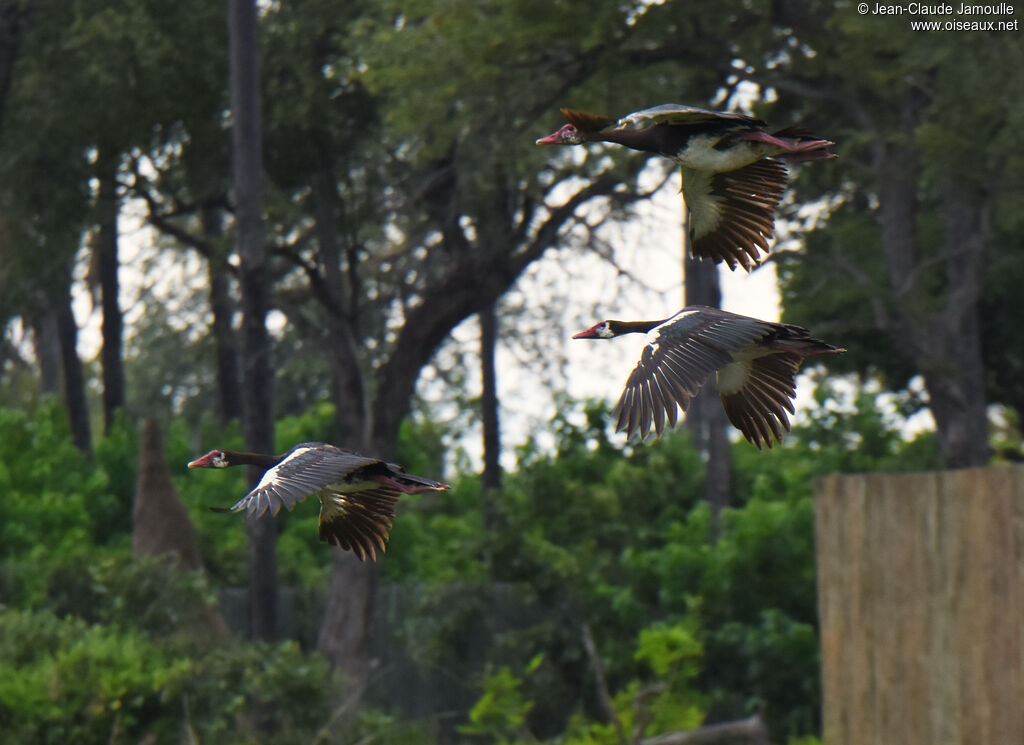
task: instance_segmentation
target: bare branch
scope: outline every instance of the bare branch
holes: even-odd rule
[[[17,368],[22,371],[28,371],[32,370],[32,366],[22,355],[15,344],[14,344],[5,336],[0,338],[0,361],[9,361]]]
[[[640,745],[710,745],[738,740],[755,745],[770,745],[768,730],[760,714],[756,714],[746,719],[710,725],[689,731],[672,733],[642,740]]]
[[[551,210],[549,217],[540,228],[525,250],[516,256],[517,273],[542,254],[544,250],[554,243],[562,227],[574,214],[579,206],[597,197],[610,195],[621,181],[621,177],[611,172],[604,172],[587,186],[576,193],[562,205]]]
[[[511,234],[491,236],[486,245],[470,239],[456,219],[447,219],[437,228],[442,231],[443,244],[453,258],[451,268],[416,293],[416,303],[404,306],[405,321],[391,354],[379,371],[377,394],[374,401],[374,437],[379,447],[389,447],[405,414],[420,370],[428,361],[446,335],[462,320],[486,307],[507,291],[527,267],[558,241],[566,224],[572,220],[580,207],[595,198],[610,195],[624,180],[628,183],[644,164],[639,158],[629,164],[626,176],[611,170],[602,173],[558,207],[547,207],[546,217],[526,245],[513,241]]]
[[[298,267],[306,274],[310,288],[321,305],[335,318],[345,318],[345,309],[338,305],[334,295],[315,263],[304,258],[298,251],[291,248],[280,247],[275,249],[275,254],[286,258]]]
[[[160,232],[173,238],[181,243],[194,249],[205,258],[209,259],[215,255],[214,247],[212,242],[180,227],[162,215],[155,214],[151,207],[147,221]]]
[[[731,68],[731,72],[741,80],[753,82],[763,88],[769,87],[795,94],[802,98],[836,103],[848,113],[860,130],[875,131],[875,121],[855,95],[838,81],[828,80],[814,83],[796,78],[773,74],[749,73],[737,68]],[[884,160],[884,154],[879,140],[872,147],[873,167],[878,165]]]
[[[600,705],[602,709],[615,728],[620,742],[624,744],[627,742],[623,725],[615,710],[604,673],[603,665],[600,659],[589,623],[584,622],[581,627],[581,635],[582,643],[592,667]]]
[[[653,698],[663,692],[668,686],[664,683],[659,683],[647,687],[641,690],[637,695],[634,702],[634,708],[636,712],[634,729],[631,741],[631,745],[641,745],[643,734],[651,718],[651,714],[647,703]]]
[[[354,689],[340,704],[332,713],[328,720],[311,741],[311,745],[318,745],[326,741],[336,733],[338,723],[351,715],[357,708],[370,681],[368,680],[358,685]],[[364,738],[359,742],[369,742],[368,738]]]

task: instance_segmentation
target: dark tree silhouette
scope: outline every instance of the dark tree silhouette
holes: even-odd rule
[[[265,321],[269,300],[269,294],[263,224],[262,143],[257,12],[254,0],[231,0],[229,8],[230,69],[234,185],[242,308],[242,351],[243,429],[247,449],[252,452],[274,452],[270,345]],[[275,528],[273,515],[265,514],[251,523],[251,594],[253,635],[260,639],[273,639],[276,635],[278,595]],[[260,470],[249,467],[249,484],[254,487],[262,475]]]

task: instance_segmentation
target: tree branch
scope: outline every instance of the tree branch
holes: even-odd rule
[[[604,671],[589,624],[584,622],[581,627],[581,637],[584,649],[591,664],[597,689],[599,703],[606,716],[615,728],[620,742],[624,744],[627,742],[623,725],[615,710],[604,673]]]
[[[756,714],[746,719],[710,725],[689,731],[672,733],[642,740],[640,745],[709,745],[739,740],[755,745],[770,745],[768,730],[760,714]]]
[[[839,81],[829,80],[822,84],[795,78],[769,74],[749,73],[737,68],[730,68],[730,74],[735,75],[741,80],[752,82],[763,88],[769,87],[788,92],[805,99],[834,102],[847,111],[860,130],[872,132],[876,131],[875,122],[866,108],[862,106],[856,96]],[[880,164],[884,158],[880,139],[871,144],[873,166]]]
[[[287,259],[303,271],[307,277],[310,288],[316,298],[329,314],[337,318],[345,318],[345,309],[338,304],[334,294],[314,262],[307,260],[295,249],[280,247],[275,249],[274,253]]]
[[[651,717],[651,713],[647,705],[650,700],[664,691],[668,686],[664,683],[657,683],[641,690],[637,695],[634,702],[634,708],[636,712],[633,734],[631,741],[631,745],[641,745],[643,734]]]
[[[155,214],[150,203],[150,211],[146,220],[161,233],[171,237],[183,244],[194,249],[209,261],[215,254],[213,242],[194,234],[177,225],[162,215]]]
[[[622,176],[606,171],[600,175],[586,187],[576,193],[562,205],[551,210],[549,216],[524,251],[516,255],[513,265],[517,276],[530,263],[541,255],[548,247],[554,243],[562,227],[575,213],[578,207],[594,198],[611,194],[617,185],[622,183]]]
[[[419,293],[420,302],[405,309],[405,322],[387,362],[380,368],[378,390],[373,404],[374,438],[376,447],[393,447],[398,426],[407,413],[417,378],[446,335],[465,318],[485,308],[508,290],[528,265],[558,240],[562,228],[582,205],[594,198],[611,194],[622,181],[622,175],[607,170],[557,208],[549,208],[549,215],[523,250],[518,251],[510,233],[500,244],[478,245],[466,236],[457,220],[449,220],[441,227],[445,242],[454,258],[451,269],[442,277]],[[642,167],[638,158],[634,168]]]

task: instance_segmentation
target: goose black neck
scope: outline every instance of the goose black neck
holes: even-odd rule
[[[678,144],[674,142],[670,143],[666,142],[666,127],[651,127],[644,129],[615,129],[598,133],[593,138],[618,144],[636,150],[663,154],[670,144],[674,152],[679,149]]]
[[[653,321],[617,321],[613,320],[608,322],[608,327],[616,336],[631,333],[646,333],[655,327],[663,323],[665,319]]]
[[[281,462],[284,456],[242,452],[224,451],[225,457],[230,466],[249,465],[271,468]]]
[[[637,150],[654,153],[670,158],[685,150],[693,136],[698,134],[713,133],[716,129],[705,132],[706,128],[678,125],[657,124],[641,129],[613,129],[602,132],[601,136],[605,141],[612,142]]]

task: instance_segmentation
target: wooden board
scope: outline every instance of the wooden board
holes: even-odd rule
[[[826,745],[920,745],[1024,743],[1024,466],[996,467],[921,474],[871,474],[826,477],[816,484],[816,521],[819,609],[821,621],[824,741]]]

